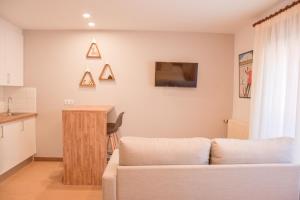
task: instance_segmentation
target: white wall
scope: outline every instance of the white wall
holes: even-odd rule
[[[103,31],[99,32],[69,31],[25,31],[25,86],[37,87],[37,108],[38,112],[37,127],[37,156],[62,156],[62,134],[61,111],[63,107],[64,99],[74,99],[76,104],[112,104],[116,108],[111,117],[113,119],[118,112],[125,111],[124,122],[121,132],[122,135],[129,135],[151,137],[190,137],[194,136],[221,137],[226,136],[226,126],[222,120],[230,118],[232,113],[233,69],[233,35],[215,34],[156,32],[123,32]],[[154,87],[154,61],[172,61],[199,62],[198,85],[197,89],[185,88],[164,88]],[[87,65],[92,72],[97,85],[97,89],[82,89],[77,87]],[[90,42],[95,36],[104,60],[87,60],[85,56]],[[116,82],[98,82],[98,77],[105,61],[110,64],[116,77]]]
[[[4,90],[3,87],[0,86],[0,113],[5,111],[4,94]]]
[[[252,21],[251,21],[243,27],[241,27],[239,31],[235,33],[234,52],[234,76],[233,107],[232,118],[236,120],[247,122],[249,121],[250,111],[250,99],[248,98],[239,98],[239,54],[252,50],[253,50],[254,44],[254,30],[252,26]]]
[[[252,50],[253,50],[254,46],[254,29],[251,25],[258,20],[263,18],[276,11],[281,8],[285,7],[286,5],[291,3],[294,0],[287,0],[283,2],[276,5],[262,14],[245,24],[241,27],[235,32],[234,47],[234,78],[233,105],[233,109],[232,118],[236,120],[247,122],[249,121],[250,115],[250,100],[252,99],[239,98],[239,74],[238,55],[245,52]]]
[[[8,97],[12,97],[12,102],[10,102],[10,111],[13,112],[27,112],[31,113],[36,112],[36,88],[19,87],[15,87],[1,86],[0,89],[0,113],[3,112],[7,112],[8,107],[8,103],[7,102]]]
[[[36,107],[36,88],[20,87],[4,87],[3,91],[3,95],[5,102],[5,112],[7,109],[7,99],[10,97],[12,97],[12,101],[10,106],[11,112],[18,112],[33,113],[37,112]]]

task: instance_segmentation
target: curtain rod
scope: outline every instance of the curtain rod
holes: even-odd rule
[[[284,12],[300,3],[300,0],[297,0],[283,8],[272,14],[254,23],[253,26],[254,27],[261,24],[270,19]]]

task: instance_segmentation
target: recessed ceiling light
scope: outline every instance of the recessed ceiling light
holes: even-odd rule
[[[86,19],[91,17],[92,16],[88,13],[85,13],[82,15],[84,19],[85,17]]]
[[[89,22],[88,25],[90,27],[95,27],[95,23],[93,22]]]

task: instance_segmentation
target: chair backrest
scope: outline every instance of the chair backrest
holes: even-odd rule
[[[122,123],[122,119],[123,119],[124,112],[121,112],[117,118],[115,125],[115,128],[117,128],[121,127]]]

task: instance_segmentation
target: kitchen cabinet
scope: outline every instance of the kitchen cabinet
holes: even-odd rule
[[[35,118],[30,118],[21,120],[8,123],[0,124],[0,175],[8,171],[9,170],[35,154],[36,152],[36,147],[35,124]]]
[[[107,114],[114,108],[111,106],[103,106],[73,106],[65,108],[62,113],[63,123],[63,163],[64,161],[63,183],[67,185],[101,185],[102,176],[107,163]]]
[[[0,86],[23,86],[23,34],[21,29],[11,24],[0,18]]]

